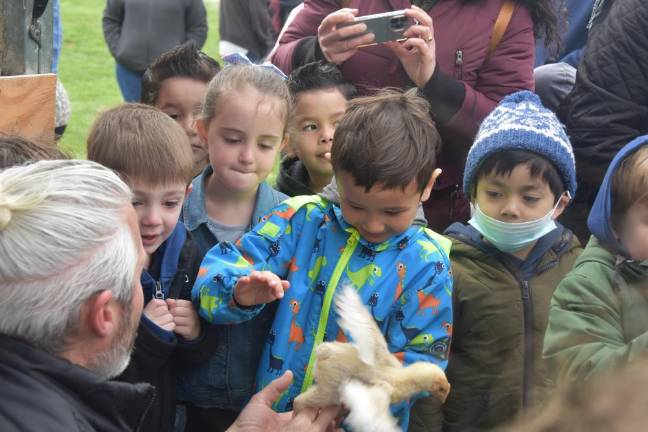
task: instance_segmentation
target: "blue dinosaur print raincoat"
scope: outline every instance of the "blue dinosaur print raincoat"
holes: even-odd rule
[[[204,259],[192,295],[200,305],[200,315],[214,324],[234,324],[252,318],[264,305],[239,309],[231,296],[238,279],[254,270],[268,270],[290,281],[290,287],[281,300],[265,346],[257,374],[257,387],[262,388],[289,368],[294,374],[293,384],[277,401],[275,408],[280,411],[290,410],[294,398],[309,387],[313,382],[314,348],[323,341],[346,340],[337,323],[332,302],[335,292],[346,284],[352,284],[358,291],[385,336],[390,350],[406,364],[416,361],[431,361],[445,369],[451,336],[447,324],[452,322],[451,301],[452,280],[449,268],[449,240],[425,228],[412,226],[402,233],[380,244],[369,243],[360,237],[357,230],[345,221],[338,206],[317,196],[291,198],[276,207],[251,231],[245,234],[236,244],[222,243],[211,249]],[[409,411],[406,403],[391,408],[401,420],[401,425],[407,425]]]

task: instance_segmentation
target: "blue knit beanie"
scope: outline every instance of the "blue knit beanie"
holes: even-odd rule
[[[536,153],[544,157],[554,164],[563,181],[565,188],[573,198],[577,189],[576,179],[575,160],[571,145],[562,125],[553,112],[545,108],[537,95],[529,91],[519,91],[504,98],[496,108],[483,120],[473,144],[469,151],[465,167],[463,188],[466,196],[471,196],[479,167],[484,160],[493,153],[508,150],[522,150]]]

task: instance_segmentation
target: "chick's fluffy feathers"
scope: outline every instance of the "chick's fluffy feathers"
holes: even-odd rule
[[[316,361],[313,374],[316,383],[294,400],[295,411],[299,411],[307,407],[316,407],[320,408],[338,404],[343,401],[351,411],[349,419],[355,419],[355,424],[350,425],[356,430],[370,430],[371,426],[360,427],[360,423],[368,416],[360,416],[355,410],[375,411],[384,405],[376,402],[384,399],[392,403],[400,402],[421,391],[428,391],[444,402],[450,387],[443,371],[436,365],[426,362],[417,362],[404,368],[400,362],[388,349],[387,344],[372,316],[365,307],[356,291],[350,287],[346,287],[337,295],[335,303],[340,327],[353,338],[351,343],[331,342],[323,343],[316,348]],[[392,418],[388,411],[388,406],[382,410],[387,417],[375,414],[374,418]],[[392,423],[384,420],[385,430],[389,430]],[[356,397],[365,393],[368,397]]]

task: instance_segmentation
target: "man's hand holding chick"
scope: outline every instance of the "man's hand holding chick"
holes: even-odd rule
[[[289,289],[289,282],[281,279],[273,273],[268,271],[253,271],[247,276],[241,277],[238,281],[233,292],[234,301],[240,306],[253,306],[255,305],[269,303],[277,299],[283,298],[285,290]]]

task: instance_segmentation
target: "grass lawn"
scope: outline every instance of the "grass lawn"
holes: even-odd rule
[[[72,113],[60,147],[75,157],[85,157],[85,141],[90,128],[97,113],[121,102],[121,95],[115,77],[115,63],[104,42],[101,21],[105,0],[61,0],[61,6],[63,25],[63,46],[59,63],[59,76],[69,95],[72,106]],[[206,44],[203,50],[211,56],[217,57],[218,33],[217,6],[215,0],[205,0],[208,13],[209,32]]]

